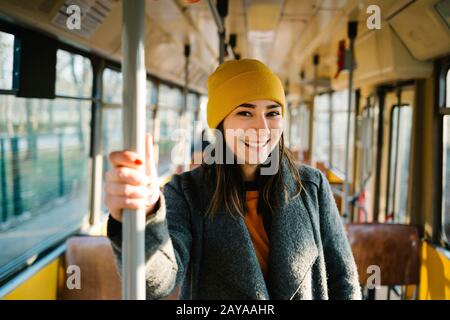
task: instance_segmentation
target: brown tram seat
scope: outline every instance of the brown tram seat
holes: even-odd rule
[[[325,162],[321,161],[317,161],[316,164],[316,168],[321,171],[324,175],[326,175],[328,170],[327,165],[326,166]]]
[[[380,267],[380,285],[385,286],[419,284],[420,252],[420,240],[417,226],[398,224],[362,223],[360,224],[350,224],[346,225],[347,234],[357,266],[358,270],[360,284],[363,286],[367,284],[367,280],[374,272],[368,272],[368,267],[372,265],[376,265]]]
[[[75,265],[80,268],[81,278],[81,282],[80,289],[69,289],[66,284],[68,278],[72,274],[65,274],[64,282],[61,287],[60,299],[69,300],[116,300],[121,299],[121,282],[120,277],[116,270],[115,261],[110,241],[107,237],[99,236],[78,236],[69,238],[66,243],[67,247],[65,256],[64,269],[65,271],[69,265]],[[161,300],[176,300],[178,296],[179,291],[178,287],[172,294]]]
[[[61,291],[60,298],[72,300],[114,300],[121,299],[121,285],[120,278],[116,270],[114,258],[110,242],[107,237],[99,236],[79,236],[69,238],[66,243],[67,247],[65,255],[64,270],[71,265],[77,265],[80,269],[81,289],[69,289],[66,284],[68,278],[72,274],[65,274],[64,282],[61,287]]]

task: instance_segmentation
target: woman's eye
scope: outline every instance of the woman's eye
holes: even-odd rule
[[[267,115],[271,117],[280,115],[280,112],[276,111],[272,111],[274,112],[269,112]]]
[[[247,111],[241,111],[237,113],[238,115],[247,116],[251,116],[251,113]]]

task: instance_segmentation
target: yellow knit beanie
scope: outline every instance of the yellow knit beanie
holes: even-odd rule
[[[207,121],[210,128],[215,129],[231,111],[241,104],[256,100],[271,100],[278,103],[282,106],[282,113],[284,114],[286,105],[284,89],[280,79],[264,64],[258,60],[250,59],[237,60],[227,61],[220,65],[208,78],[208,92]]]

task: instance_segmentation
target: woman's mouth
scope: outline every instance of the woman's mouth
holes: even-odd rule
[[[267,140],[263,142],[260,142],[244,141],[244,144],[249,148],[261,149],[267,146],[270,141],[270,139]]]

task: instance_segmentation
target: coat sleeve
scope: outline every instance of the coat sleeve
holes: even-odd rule
[[[180,176],[174,176],[172,180],[164,187],[164,191],[159,200],[159,206],[151,217],[147,219],[145,233],[145,253],[146,291],[147,299],[159,299],[168,296],[182,281],[185,275],[189,262],[192,237],[191,231],[189,207],[181,189]],[[120,274],[121,270],[122,249],[121,251],[122,237],[122,224],[110,217],[108,221],[107,232],[112,244],[113,251],[115,255],[117,268]]]
[[[357,270],[353,255],[344,230],[342,222],[329,184],[326,178],[320,172],[320,184],[318,194],[318,199],[320,215],[320,229],[326,267],[327,277],[328,294],[330,299],[361,299],[361,289],[359,283]]]

